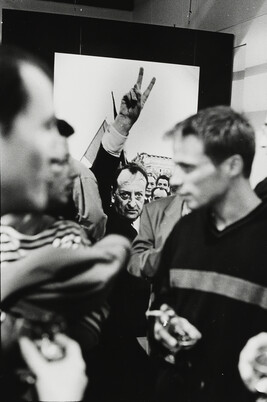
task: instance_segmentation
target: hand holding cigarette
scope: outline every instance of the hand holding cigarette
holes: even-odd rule
[[[155,339],[161,343],[166,348],[173,353],[177,353],[181,348],[189,348],[193,346],[201,337],[201,333],[186,319],[177,315],[174,310],[164,303],[159,310],[155,310],[149,311],[146,314],[147,318],[152,316],[156,317],[154,328],[154,335]]]

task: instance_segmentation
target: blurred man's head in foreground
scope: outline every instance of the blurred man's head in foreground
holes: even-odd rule
[[[46,207],[48,192],[48,182],[50,174],[50,154],[54,141],[59,136],[56,119],[54,114],[52,76],[49,70],[43,63],[26,53],[17,49],[1,46],[0,51],[0,130],[1,152],[1,214],[12,212],[40,211]]]

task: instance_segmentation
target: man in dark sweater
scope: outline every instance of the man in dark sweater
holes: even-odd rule
[[[267,276],[266,272],[267,250],[267,204],[261,201],[250,187],[249,178],[255,150],[254,132],[245,118],[233,111],[229,107],[219,106],[204,110],[178,124],[168,134],[173,138],[175,170],[172,180],[178,187],[178,194],[182,197],[193,212],[183,218],[176,224],[165,245],[155,282],[155,300],[152,308],[162,310],[161,316],[157,317],[152,327],[151,345],[153,354],[160,363],[160,374],[157,384],[156,393],[158,401],[223,402],[250,401],[256,398],[244,387],[238,372],[238,355],[248,339],[254,335],[267,329]],[[177,339],[166,330],[175,323],[175,329],[181,336],[188,335],[194,338],[195,344],[192,348],[172,353],[172,364],[166,362],[166,356],[172,352],[177,351]]]
[[[265,177],[262,181],[258,183],[254,190],[255,190],[256,194],[261,198],[266,198],[267,196],[267,177]],[[266,153],[266,157],[267,155],[267,115],[266,118],[262,128],[262,134],[260,140],[260,144],[261,148],[263,148]]]

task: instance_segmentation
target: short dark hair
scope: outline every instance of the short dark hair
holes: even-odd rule
[[[173,129],[166,133],[167,136],[172,136],[179,132],[184,136],[190,135],[194,135],[202,140],[204,144],[204,152],[212,161],[216,166],[232,155],[238,154],[242,157],[244,166],[243,171],[244,177],[249,178],[255,153],[255,134],[253,129],[246,118],[242,115],[236,112],[228,106],[216,106],[205,109],[175,125]]]
[[[159,190],[164,191],[166,192],[167,196],[169,195],[167,189],[163,187],[159,187],[158,186],[154,187],[151,191],[151,198],[153,198],[154,194],[155,191],[159,189]]]
[[[53,75],[49,68],[42,61],[23,50],[13,47],[1,45],[0,48],[0,123],[3,128],[3,134],[8,135],[15,117],[26,107],[28,100],[28,94],[21,75],[21,66],[24,64],[29,64],[41,70],[52,82],[53,80]]]
[[[146,181],[146,186],[148,183],[148,179],[147,174],[144,168],[139,164],[133,162],[129,162],[129,163],[117,169],[115,176],[114,175],[112,186],[113,192],[116,191],[118,183],[118,178],[121,172],[125,170],[129,170],[131,174],[135,175],[135,174],[139,172],[140,173],[143,175]]]
[[[167,180],[167,181],[169,185],[169,177],[165,175],[159,175],[156,181],[156,186],[157,184],[160,179]]]

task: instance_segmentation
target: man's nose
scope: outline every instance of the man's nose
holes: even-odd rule
[[[184,180],[184,176],[181,169],[177,168],[175,168],[173,174],[170,179],[170,186],[177,187],[178,189],[181,185],[182,186]]]
[[[129,200],[129,204],[132,208],[133,207],[136,205],[136,200],[135,195],[131,195],[130,199]]]

